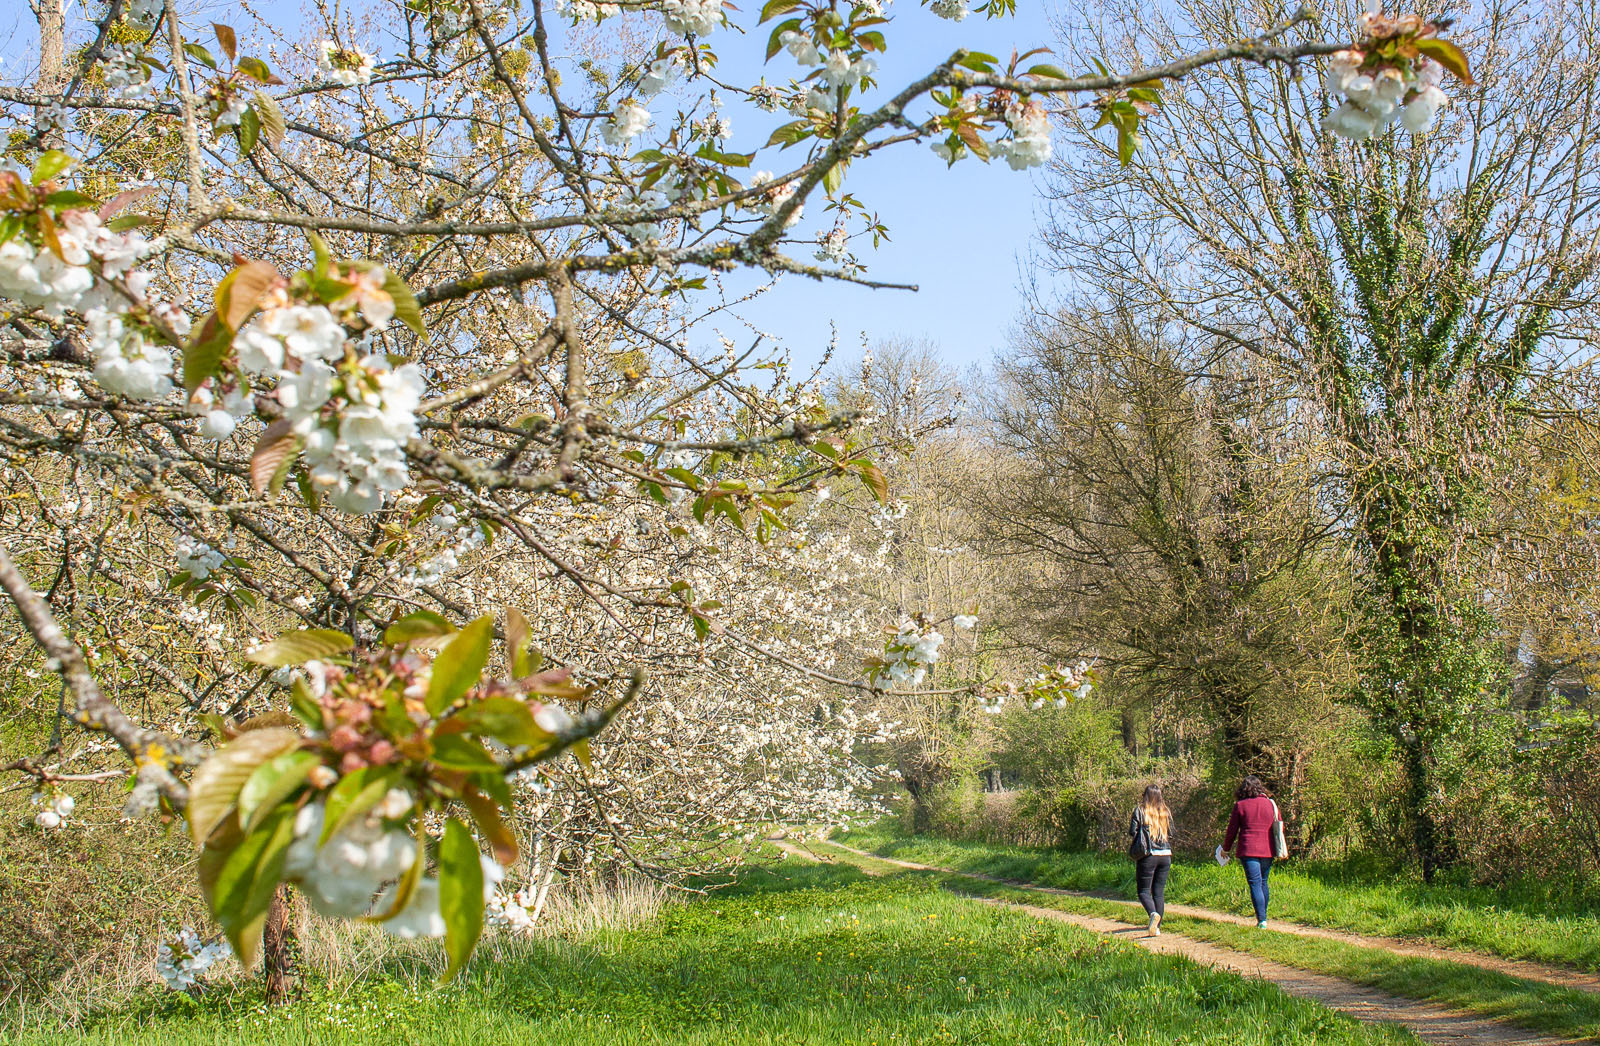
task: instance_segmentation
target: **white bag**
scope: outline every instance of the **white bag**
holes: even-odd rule
[[[1222,846],[1220,844],[1215,848],[1214,855],[1214,859],[1219,866],[1226,866],[1232,858],[1228,854],[1224,853]]]
[[[1288,849],[1282,820],[1276,802],[1272,801],[1274,812],[1274,820],[1271,826],[1271,842],[1274,858],[1288,858]]]

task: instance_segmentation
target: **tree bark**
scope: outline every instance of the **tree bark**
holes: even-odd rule
[[[297,937],[293,923],[293,902],[288,885],[280,885],[269,908],[263,931],[262,956],[262,974],[265,993],[269,1003],[278,1004],[287,999],[291,989],[295,966]]]

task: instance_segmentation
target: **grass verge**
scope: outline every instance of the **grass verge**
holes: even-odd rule
[[[1600,971],[1600,911],[1573,901],[1563,908],[1552,900],[1487,889],[1424,884],[1419,881],[1369,879],[1342,865],[1300,864],[1291,859],[1273,867],[1271,917],[1367,935],[1415,939],[1486,954]],[[1037,848],[964,842],[901,834],[888,823],[839,835],[842,842],[883,856],[1069,889],[1109,892],[1134,900],[1133,863],[1120,855],[1064,852]],[[1248,895],[1237,862],[1223,869],[1212,862],[1176,861],[1167,889],[1167,901],[1248,916]]]
[[[1374,948],[1212,921],[1169,915],[1163,922],[1163,929],[1281,964],[1380,989],[1392,995],[1433,1002],[1458,1010],[1567,1038],[1600,1040],[1600,995],[1514,977],[1446,961],[1396,955]],[[834,849],[840,859],[860,863],[879,875],[887,871],[904,876],[919,876],[958,893],[1020,903],[1139,926],[1145,923],[1143,912],[1112,901],[1049,894],[954,874],[912,872]]]

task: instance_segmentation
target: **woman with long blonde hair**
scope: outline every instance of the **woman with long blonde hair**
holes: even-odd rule
[[[1152,936],[1160,936],[1160,925],[1164,912],[1164,892],[1171,865],[1172,814],[1165,802],[1160,784],[1152,784],[1146,788],[1130,819],[1130,856],[1135,859],[1138,896],[1149,918],[1148,932]]]

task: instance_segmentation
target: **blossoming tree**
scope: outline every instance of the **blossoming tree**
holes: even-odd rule
[[[861,674],[818,667],[849,648],[851,607],[805,620],[778,595],[816,592],[783,557],[806,545],[795,502],[822,482],[854,477],[882,500],[886,481],[864,440],[778,358],[691,350],[688,336],[735,308],[710,285],[737,267],[867,283],[849,249],[851,230],[880,231],[846,184],[850,168],[919,141],[949,160],[1002,158],[1019,170],[1048,157],[1047,105],[1085,95],[1113,128],[1125,164],[1164,83],[1221,61],[1290,62],[1338,50],[1306,37],[1307,14],[1262,35],[1135,72],[1074,76],[1029,54],[1003,61],[964,49],[894,89],[878,83],[876,61],[895,27],[877,1],[773,0],[745,19],[720,0],[612,4],[414,0],[312,25],[309,46],[271,25],[197,24],[171,0],[110,0],[78,27],[46,13],[37,83],[0,88],[16,130],[0,183],[0,277],[5,515],[0,580],[26,632],[64,682],[62,711],[78,728],[110,736],[133,768],[126,815],[182,816],[197,852],[200,888],[243,962],[251,963],[279,884],[292,883],[324,914],[368,918],[399,936],[443,936],[452,974],[472,953],[497,884],[519,852],[519,790],[550,819],[547,767],[565,751],[595,764],[588,829],[626,841],[654,832],[833,814],[863,779],[852,746],[885,727],[839,703]],[[721,769],[669,817],[618,799],[664,765],[646,753],[668,734]],[[777,85],[723,83],[716,62],[731,18],[761,29]],[[913,686],[941,639],[919,626],[897,631],[876,674]],[[48,794],[116,770],[78,772],[55,752],[11,762]],[[763,149],[737,148],[721,101],[734,97],[774,115]],[[636,743],[601,763],[589,742],[632,701]],[[806,205],[830,215],[820,236],[802,230]],[[60,827],[73,810],[55,798],[39,825]],[[959,20],[966,9],[940,0],[932,13]],[[650,787],[693,791],[667,774]],[[563,59],[562,38],[589,57]]]

